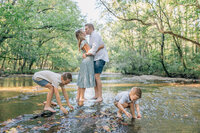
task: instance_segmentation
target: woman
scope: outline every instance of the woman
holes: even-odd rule
[[[83,59],[81,65],[80,64],[80,69],[77,82],[78,87],[77,98],[76,96],[77,101],[82,101],[86,100],[84,98],[85,88],[88,88],[95,87],[96,83],[95,84],[94,69],[94,56],[90,55],[87,55],[86,58]],[[88,43],[85,38],[86,37],[86,33],[84,31],[80,29],[81,30],[76,31],[76,37],[78,41],[78,43],[79,51],[83,51],[81,52],[86,55],[86,53],[90,50],[91,46]],[[97,53],[100,49],[104,48],[104,45],[102,45],[98,48]]]

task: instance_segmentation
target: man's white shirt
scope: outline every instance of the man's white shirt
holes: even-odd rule
[[[102,59],[103,60],[106,62],[109,62],[108,54],[106,48],[106,47],[100,35],[95,31],[93,31],[90,36],[89,39],[89,43],[91,47],[92,45],[92,48],[87,52],[93,54],[94,56],[94,61]],[[98,49],[100,45],[101,45],[104,44],[104,48],[99,50],[96,54],[96,52]]]

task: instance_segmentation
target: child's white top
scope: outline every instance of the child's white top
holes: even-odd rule
[[[61,86],[62,88],[61,75],[60,74],[52,72],[52,71],[51,71],[46,70],[37,72],[33,75],[33,79],[39,81],[43,79],[48,81],[50,83],[56,88],[58,88],[58,86]]]
[[[129,96],[130,91],[125,91],[118,93],[116,97],[115,98],[115,102],[119,102],[121,104],[127,103],[131,103],[131,100]],[[134,104],[139,104],[138,100],[136,100],[135,102],[134,100]]]

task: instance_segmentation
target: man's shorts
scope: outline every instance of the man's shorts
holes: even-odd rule
[[[49,82],[48,81],[43,79],[38,81],[38,80],[33,79],[34,82],[43,87],[47,85]]]
[[[96,60],[98,61],[94,61],[94,70],[95,74],[100,73],[101,74],[103,70],[104,64],[105,66],[105,61],[103,60]]]

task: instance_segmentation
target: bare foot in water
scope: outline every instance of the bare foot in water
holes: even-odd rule
[[[60,107],[60,111],[61,109],[64,114],[68,114],[68,112],[64,107]]]
[[[96,100],[97,98],[98,97],[93,97],[92,100]]]
[[[53,108],[49,107],[45,107],[44,110],[47,110],[54,113],[56,112]]]
[[[95,102],[102,102],[104,100],[101,98],[97,98]]]
[[[86,100],[84,99],[79,99],[79,102],[84,102]]]
[[[52,101],[51,100],[51,105],[56,106],[57,106],[57,103]],[[45,104],[46,104],[46,100],[45,102],[42,103]]]
[[[79,101],[78,104],[78,106],[83,106],[84,104],[84,102]]]

